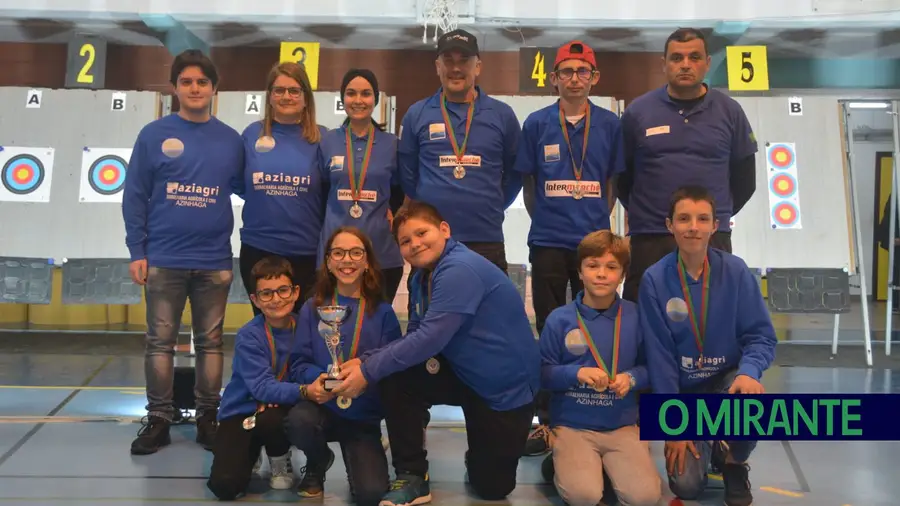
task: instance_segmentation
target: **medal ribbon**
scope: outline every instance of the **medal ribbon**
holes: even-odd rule
[[[348,165],[348,172],[350,183],[351,196],[356,204],[361,198],[361,192],[363,188],[369,164],[375,134],[374,130],[374,126],[370,124],[367,133],[368,137],[364,156],[358,180],[355,174],[351,135],[351,130],[349,126],[346,127],[346,158]]]
[[[475,104],[473,99],[469,104],[466,121],[464,139],[461,149],[458,145],[454,130],[448,113],[446,104],[447,98],[442,95],[441,100],[441,109],[442,115],[446,128],[449,132],[449,138],[455,155],[457,159],[457,164],[462,166],[462,160],[465,154],[467,143],[469,137],[470,129],[473,118]]]
[[[580,311],[576,310],[579,328],[584,336],[594,358],[598,365],[604,370],[611,381],[615,379],[618,368],[622,311],[622,305],[620,302],[614,325],[613,353],[612,370],[608,368],[599,351],[581,315]]]
[[[427,274],[423,274],[423,276],[427,276],[425,280],[419,284],[417,302],[417,309],[420,319],[424,318],[425,313],[430,305],[430,300],[432,293],[432,273],[427,271]],[[422,285],[426,285],[424,291]]]
[[[273,331],[267,323],[265,326],[266,335],[268,343],[272,356],[272,366],[273,372],[277,370],[276,350]],[[282,381],[287,372],[289,360],[286,358],[282,367],[281,371],[277,373],[276,378],[278,381]],[[295,321],[292,316],[290,319],[290,327],[292,335],[295,333]],[[289,351],[288,355],[290,355]]]
[[[351,360],[356,357],[358,351],[358,347],[361,334],[366,302],[365,297],[360,297],[359,301],[358,310],[351,343],[349,355],[348,356],[345,352],[344,357],[339,357],[342,363]],[[335,292],[333,300],[333,305],[338,305],[338,295],[336,290]]]
[[[698,349],[702,357],[707,326],[709,287],[710,280],[709,277],[709,264],[708,257],[704,259],[703,269],[701,274],[702,282],[702,288],[700,316],[701,320],[698,325],[697,319],[690,291],[687,282],[687,271],[683,259],[679,256],[679,268],[678,270],[683,293],[687,302],[689,316]]]
[[[590,105],[585,103],[585,121],[581,163],[581,168],[575,162],[566,122],[561,103],[559,110],[559,119],[564,139],[566,143],[569,152],[569,156],[572,163],[575,179],[580,182],[582,177],[583,167],[585,163],[588,144],[588,137],[591,121],[591,110]]]

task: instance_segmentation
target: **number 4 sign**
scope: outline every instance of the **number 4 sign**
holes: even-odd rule
[[[769,89],[767,50],[765,46],[730,46],[726,48],[728,89],[734,91],[764,91]]]

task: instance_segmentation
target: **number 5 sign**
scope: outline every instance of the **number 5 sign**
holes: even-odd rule
[[[769,90],[769,82],[767,52],[766,46],[730,46],[726,48],[727,65],[728,89],[735,91],[762,91]]]

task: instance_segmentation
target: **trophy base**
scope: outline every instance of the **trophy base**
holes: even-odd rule
[[[323,386],[324,390],[329,392],[338,387],[342,384],[342,380],[334,378],[325,378]]]

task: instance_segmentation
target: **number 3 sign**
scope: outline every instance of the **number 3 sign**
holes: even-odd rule
[[[765,46],[730,46],[726,48],[728,84],[728,89],[735,91],[764,91],[769,89],[769,78],[768,71],[767,50]]]

